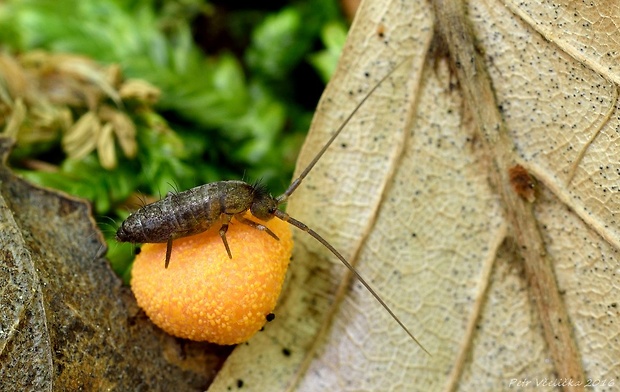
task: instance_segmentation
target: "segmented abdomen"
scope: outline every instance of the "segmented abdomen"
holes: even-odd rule
[[[178,238],[203,232],[219,221],[222,213],[233,215],[248,210],[252,203],[254,188],[250,185],[241,181],[222,181],[202,185],[177,194],[170,193],[164,198],[154,203],[144,206],[129,216],[123,223],[117,233],[117,240],[125,242],[142,243],[157,243],[166,242],[171,238]]]

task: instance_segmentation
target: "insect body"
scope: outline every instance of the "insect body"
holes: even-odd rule
[[[232,255],[226,237],[228,225],[233,217],[242,223],[267,233],[278,241],[278,237],[265,226],[244,218],[243,214],[248,210],[259,220],[266,221],[276,217],[308,233],[333,253],[357,278],[400,326],[427,354],[428,352],[418,341],[371,286],[365,280],[353,266],[329,243],[317,233],[304,224],[278,209],[298,187],[347,124],[367,99],[393,71],[391,71],[374,86],[345,120],[297,179],[295,179],[283,194],[274,198],[259,184],[251,185],[241,181],[221,181],[200,186],[176,194],[170,193],[162,200],[145,206],[128,217],[117,231],[116,239],[122,242],[145,243],[167,243],[165,266],[167,267],[171,257],[173,240],[205,231],[218,222],[222,222],[219,232],[230,259]]]
[[[274,215],[271,210],[275,210],[277,206],[277,201],[271,197],[261,185],[251,185],[241,181],[220,181],[196,187],[180,193],[168,193],[166,197],[161,200],[143,207],[127,218],[118,230],[116,236],[117,241],[139,243],[167,243],[165,266],[167,268],[171,257],[172,243],[174,239],[188,236],[204,232],[217,222],[221,222],[220,234],[230,259],[232,255],[226,237],[228,225],[233,216],[241,222],[266,232],[278,241],[277,236],[266,227],[244,218],[243,214],[249,209],[255,217],[264,221],[271,219]]]

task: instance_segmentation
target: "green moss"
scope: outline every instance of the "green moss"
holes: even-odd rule
[[[97,213],[120,222],[131,194],[163,195],[173,188],[184,190],[204,183],[226,179],[262,180],[278,195],[289,183],[296,157],[323,84],[334,67],[344,34],[344,23],[334,2],[325,0],[294,1],[278,9],[259,9],[270,5],[255,4],[253,9],[236,9],[220,4],[189,0],[178,2],[104,0],[100,1],[63,0],[53,1],[4,1],[0,6],[0,44],[11,53],[21,53],[38,49],[84,55],[103,64],[119,64],[125,77],[143,79],[162,90],[154,111],[126,104],[122,108],[136,125],[137,157],[126,158],[117,146],[118,165],[112,170],[103,169],[95,152],[78,161],[67,159],[60,146],[60,136],[40,144],[21,145],[14,155],[13,165],[18,168],[30,158],[58,166],[56,171],[37,171],[22,167],[21,172],[31,180],[92,200]],[[113,262],[122,275],[128,264],[124,262]],[[72,107],[74,119],[84,112]],[[109,239],[114,230],[109,228],[106,232]]]

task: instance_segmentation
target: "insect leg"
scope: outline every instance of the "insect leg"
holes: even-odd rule
[[[165,263],[165,267],[167,270],[169,263],[170,259],[172,250],[172,244],[173,240],[172,237],[170,237],[167,242],[166,255]]]
[[[235,215],[235,218],[240,222],[247,225],[259,230],[265,232],[271,236],[275,239],[279,241],[279,240],[278,236],[274,233],[267,227],[263,225],[248,219],[240,215]]]
[[[230,259],[232,259],[232,254],[229,247],[226,237],[226,231],[227,233],[229,223],[233,216],[234,215],[222,214],[222,225],[219,231],[219,234],[222,239],[223,242],[227,252]]]

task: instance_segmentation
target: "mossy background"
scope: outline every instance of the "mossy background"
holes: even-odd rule
[[[171,1],[138,0],[134,1],[105,0],[13,1],[0,3],[0,44],[3,52],[15,56],[36,50],[84,55],[103,65],[118,64],[124,78],[142,79],[161,90],[161,94],[152,111],[138,105],[110,103],[128,115],[135,124],[136,157],[126,157],[117,142],[115,167],[104,169],[95,151],[79,159],[70,158],[62,146],[62,133],[44,137],[20,138],[10,164],[30,180],[91,200],[109,244],[108,257],[117,273],[127,278],[132,258],[132,245],[115,243],[113,236],[117,226],[139,202],[137,196],[158,198],[171,190],[183,190],[205,183],[228,179],[260,180],[268,185],[274,195],[280,194],[289,183],[297,154],[309,126],[312,114],[321,92],[335,65],[346,34],[346,23],[336,2],[329,0],[314,0],[283,2],[207,2],[195,0]],[[78,118],[85,111],[70,107],[73,117]],[[10,99],[0,95],[9,108]],[[49,170],[32,170],[41,166]],[[5,75],[0,82],[6,84]]]

